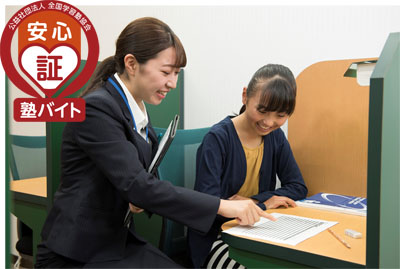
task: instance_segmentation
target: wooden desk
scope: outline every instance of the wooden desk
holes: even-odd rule
[[[16,180],[10,181],[11,205],[10,211],[20,220],[30,227],[33,232],[33,256],[36,257],[37,244],[40,242],[40,234],[45,220],[47,216],[48,201],[47,196],[47,177],[40,177],[38,178]]]
[[[223,233],[222,237],[224,241],[228,243],[230,247],[240,250],[239,252],[254,252],[265,256],[267,252],[269,257],[281,259],[298,264],[319,267],[365,267],[366,261],[366,217],[357,216],[308,208],[298,207],[294,208],[268,210],[268,213],[277,213],[288,214],[331,221],[338,221],[338,224],[334,225],[331,229],[343,238],[351,245],[351,249],[347,248],[335,238],[326,230],[294,246],[240,236],[235,236]],[[358,239],[354,239],[343,234],[344,230],[348,228],[361,232],[364,238]],[[237,225],[236,221],[234,220],[224,224],[221,229],[225,230]],[[252,267],[251,265],[243,264],[244,266]],[[240,257],[235,256],[234,259],[240,259]]]
[[[40,177],[36,178],[15,180],[10,181],[10,191],[21,193],[38,196],[43,197],[47,197],[47,186],[46,177]]]

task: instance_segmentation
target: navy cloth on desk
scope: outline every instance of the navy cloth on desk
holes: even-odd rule
[[[85,96],[86,106],[86,121],[67,123],[63,133],[61,163],[61,183],[55,195],[53,207],[49,213],[41,234],[44,246],[52,252],[78,262],[89,263],[116,261],[124,259],[127,248],[128,233],[133,239],[130,243],[140,247],[146,243],[135,233],[135,225],[131,225],[129,231],[123,224],[129,202],[138,207],[184,224],[206,234],[214,221],[219,205],[219,198],[183,188],[173,186],[170,182],[159,180],[146,171],[157,149],[158,144],[155,132],[149,123],[149,138],[152,143],[148,143],[134,130],[132,118],[127,107],[122,98],[109,81],[103,87]],[[132,267],[140,266],[143,261],[132,261]]]
[[[234,126],[231,117],[227,117],[212,127],[209,132],[204,138],[202,144],[199,148],[197,154],[196,179],[195,190],[206,193],[225,199],[237,194],[244,182],[246,177],[246,157],[241,143]],[[259,206],[262,207],[264,202],[275,195],[280,196],[285,196],[295,200],[301,199],[306,197],[307,191],[303,178],[294,157],[289,144],[282,130],[277,129],[264,137],[264,149],[263,158],[260,170],[259,193],[250,198],[260,201]],[[189,247],[193,263],[197,267],[202,266],[211,248],[212,244],[216,239],[222,224],[228,220],[218,215],[211,229],[205,236],[189,229],[188,236]],[[276,182],[276,176],[278,176],[281,182],[281,188],[275,190]]]

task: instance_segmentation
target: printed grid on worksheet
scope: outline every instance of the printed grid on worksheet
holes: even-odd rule
[[[318,220],[306,219],[300,219],[295,217],[287,216],[279,216],[276,221],[269,221],[257,226],[255,226],[248,228],[247,233],[248,236],[262,237],[266,237],[285,241],[290,239],[310,229],[315,228],[326,223]]]

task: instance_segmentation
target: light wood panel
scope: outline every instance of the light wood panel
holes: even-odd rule
[[[288,139],[309,190],[309,196],[321,192],[328,192],[347,195],[366,197],[367,171],[369,88],[368,86],[360,86],[355,78],[345,77],[343,75],[353,62],[360,62],[374,59],[369,58],[319,62],[308,67],[297,77],[298,92],[295,113],[290,117],[288,125]]]

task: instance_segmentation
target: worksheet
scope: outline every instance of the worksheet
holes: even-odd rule
[[[244,236],[271,241],[273,242],[287,244],[293,246],[329,228],[338,223],[336,222],[309,218],[277,213],[271,213],[278,220],[272,221],[262,217],[259,222],[258,222],[252,226],[237,226],[224,231],[226,233]]]

